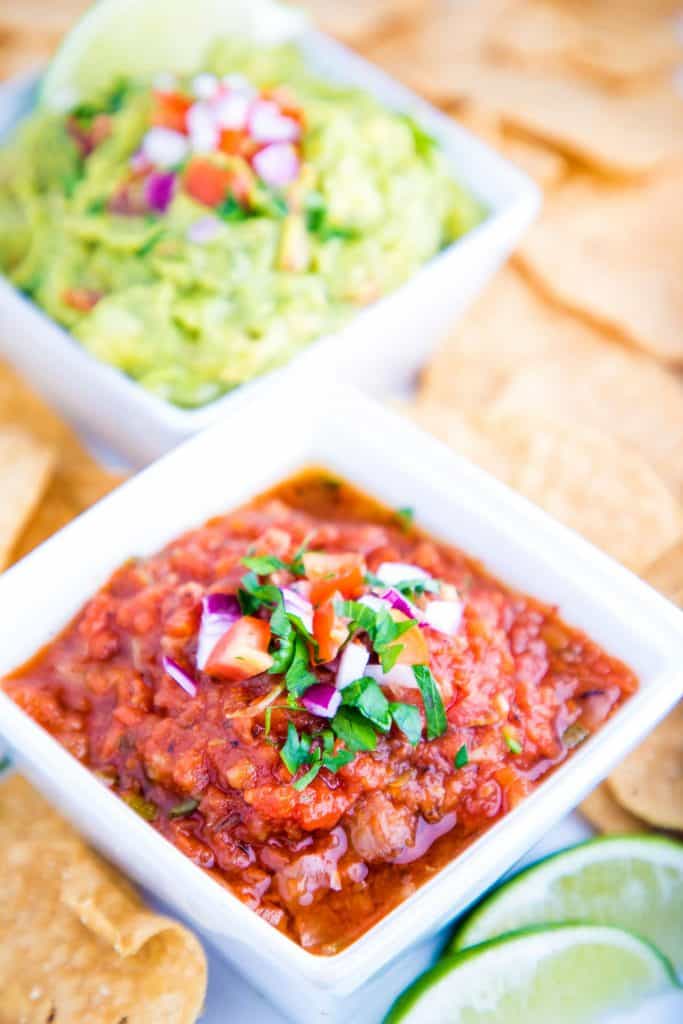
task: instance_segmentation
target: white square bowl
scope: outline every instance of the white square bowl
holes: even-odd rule
[[[402,287],[355,316],[343,330],[321,338],[295,359],[298,363],[313,361],[322,379],[347,380],[377,395],[408,383],[442,335],[505,259],[535,216],[541,200],[538,189],[522,172],[438,111],[378,69],[318,32],[308,31],[299,41],[308,60],[322,77],[363,87],[387,106],[413,115],[441,144],[456,174],[484,203],[490,212],[484,222],[429,261]],[[237,392],[233,392],[198,410],[183,410],[155,396],[117,370],[89,355],[67,332],[4,279],[0,278],[0,350],[58,407],[86,430],[137,465],[142,465],[215,420],[230,408]],[[0,89],[0,135],[4,134],[31,108],[36,80],[26,79]],[[284,371],[276,371],[237,390],[253,392]]]
[[[123,803],[5,695],[0,693],[0,730],[30,777],[97,847],[198,929],[289,1017],[305,1024],[375,1024],[395,994],[431,960],[448,923],[508,869],[541,835],[552,827],[666,713],[682,692],[683,614],[652,589],[535,507],[392,412],[353,392],[341,397],[315,390],[310,370],[299,369],[264,392],[238,396],[219,423],[184,444],[121,487],[0,578],[1,620],[0,679],[52,638],[124,559],[154,552],[179,533],[254,496],[303,465],[324,465],[392,506],[414,505],[418,523],[436,536],[463,548],[508,584],[555,604],[568,622],[583,629],[638,673],[642,687],[611,719],[536,790],[409,899],[343,952],[329,959],[310,954],[270,926],[210,878]]]

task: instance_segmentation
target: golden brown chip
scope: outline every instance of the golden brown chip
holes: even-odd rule
[[[662,552],[681,537],[682,527],[680,506],[661,479],[639,455],[601,432],[553,417],[534,414],[464,416],[434,404],[420,403],[409,411],[420,425],[539,505],[556,518],[581,533],[596,545],[635,571],[642,571]]]
[[[617,801],[628,811],[657,827],[683,831],[683,702],[679,702],[677,706],[654,730],[641,745],[626,758],[609,777],[608,784]]]
[[[47,487],[55,466],[56,458],[55,449],[37,440],[29,433],[21,428],[12,426],[0,427],[0,572],[7,565],[11,552],[17,540],[36,508]]]
[[[600,0],[522,0],[504,13],[493,28],[490,38],[491,52],[526,66],[577,69],[612,87],[632,87],[655,76],[670,73],[683,58],[683,47],[676,34],[674,20],[647,9],[635,10],[608,4]]]
[[[0,363],[0,427],[9,424],[19,424],[40,441],[56,450],[58,455],[52,479],[43,500],[23,533],[12,555],[15,561],[102,497],[120,482],[120,477],[103,469],[81,444],[72,430],[5,364]]]
[[[101,1024],[191,1024],[198,1018],[206,988],[206,961],[198,940],[179,924],[147,910],[127,882],[80,841],[74,832],[24,780],[16,775],[0,786],[0,878],[3,896],[0,906],[0,1021],[15,1024],[42,1024],[49,1020]]]
[[[568,171],[568,162],[561,154],[546,147],[537,141],[525,138],[504,129],[499,119],[495,114],[477,107],[473,104],[465,104],[454,110],[454,117],[467,128],[532,177],[544,189],[552,188],[564,178]]]
[[[363,46],[380,35],[406,28],[427,12],[432,0],[347,0],[341,3],[336,0],[295,0],[296,4],[307,10],[317,27],[350,45]]]
[[[664,553],[661,557],[648,568],[645,577],[648,583],[679,607],[683,608],[683,544],[679,544]]]
[[[681,252],[683,233],[683,174],[662,176],[637,187],[597,186],[593,179],[579,178],[564,185],[550,197],[543,216],[524,239],[520,254],[521,265],[550,297],[635,346],[666,361],[683,365],[683,280]]]
[[[579,809],[591,824],[601,832],[607,834],[625,834],[648,831],[649,827],[643,820],[625,810],[615,799],[607,783],[603,782],[580,804]]]
[[[492,405],[497,411],[522,414],[529,409],[592,426],[618,438],[641,453],[661,475],[675,494],[683,496],[683,388],[677,377],[642,354],[611,341],[597,329],[548,302],[535,292],[514,269],[506,268],[495,280],[439,351],[423,376],[421,398],[473,411]]]

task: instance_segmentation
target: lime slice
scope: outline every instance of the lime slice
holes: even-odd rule
[[[208,48],[216,40],[232,35],[249,38],[264,44],[283,42],[299,34],[307,24],[304,14],[273,0],[197,0],[189,3],[179,0],[98,0],[68,33],[46,72],[40,98],[41,104],[62,111],[97,93],[120,77],[130,76],[145,79],[163,71],[186,73],[199,69]]]
[[[383,1024],[531,1024],[586,1024],[676,985],[673,968],[653,946],[629,932],[610,927],[587,925],[556,925],[545,928],[530,928],[495,939],[447,957],[416,981],[394,1004]]]
[[[490,895],[466,920],[454,938],[453,949],[458,950],[527,925],[571,921],[610,925],[631,930],[651,941],[669,957],[679,971],[683,971],[683,844],[666,838],[651,836],[616,836],[591,840],[551,856],[524,870]]]

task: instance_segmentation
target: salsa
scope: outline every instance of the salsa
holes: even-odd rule
[[[123,564],[56,639],[2,683],[9,695],[150,824],[269,923],[315,954],[332,955],[346,947],[456,856],[464,847],[513,807],[609,717],[638,686],[633,672],[559,617],[557,610],[509,588],[459,550],[425,535],[413,524],[410,510],[390,511],[324,470],[306,470],[265,495],[176,539],[157,554]]]
[[[289,360],[313,340],[336,329],[361,308],[396,288],[436,253],[476,225],[485,215],[479,202],[460,185],[439,146],[409,117],[385,108],[364,91],[321,80],[294,46],[260,47],[235,40],[217,43],[196,75],[159,74],[154,81],[121,80],[63,113],[38,108],[0,154],[0,270],[96,357],[120,369],[151,392],[182,407],[202,406],[249,379]]]

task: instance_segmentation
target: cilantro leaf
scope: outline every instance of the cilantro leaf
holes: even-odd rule
[[[299,768],[309,761],[311,746],[311,739],[305,734],[299,735],[294,724],[290,721],[288,724],[288,728],[286,741],[280,751],[280,756],[285,765],[292,775],[295,775]]]
[[[241,585],[237,595],[242,612],[247,615],[251,615],[262,607],[272,608],[282,603],[282,596],[280,590],[272,584],[261,584],[255,573],[249,572],[241,579]]]
[[[376,681],[369,677],[364,677],[344,688],[342,695],[342,701],[344,705],[355,707],[377,728],[384,732],[388,732],[391,726],[391,715],[388,701]]]
[[[323,766],[332,772],[335,773],[342,767],[354,761],[355,759],[355,754],[349,750],[342,748],[335,753],[324,753],[322,759]]]
[[[264,556],[249,556],[242,558],[242,564],[253,572],[260,576],[266,576],[278,570],[289,570],[289,565],[276,556],[268,555]]]
[[[184,817],[192,813],[199,805],[199,801],[193,798],[189,798],[173,806],[168,813],[170,818],[177,818]]]
[[[303,636],[295,634],[293,654],[290,664],[285,674],[285,681],[289,693],[299,697],[311,686],[318,682],[317,676],[309,670],[309,652],[307,644]]]
[[[320,750],[316,751],[317,757],[303,776],[292,783],[294,789],[301,791],[307,787],[316,777],[318,774],[322,765],[320,758]]]
[[[406,507],[398,508],[395,513],[396,517],[404,530],[407,530],[411,528],[414,522],[415,512],[414,508],[407,506]]]
[[[422,695],[425,712],[428,739],[433,739],[443,734],[447,728],[447,721],[443,702],[436,681],[427,665],[413,665],[413,672]]]
[[[467,747],[464,743],[458,750],[454,759],[454,766],[459,769],[463,767],[469,763],[469,756]]]
[[[414,747],[420,740],[422,732],[422,720],[419,711],[414,705],[405,703],[390,703],[389,708],[393,720],[396,725]]]
[[[376,750],[377,740],[376,733],[372,726],[357,709],[346,706],[342,706],[332,720],[332,729],[351,752],[366,751]]]

